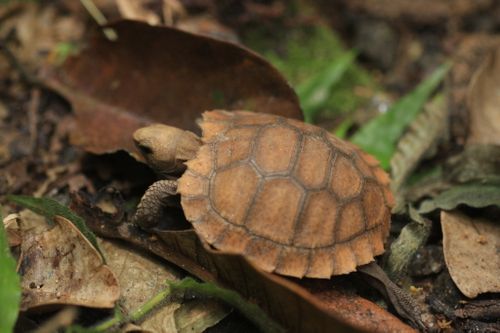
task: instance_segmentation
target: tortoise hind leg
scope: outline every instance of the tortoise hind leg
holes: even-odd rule
[[[177,180],[161,180],[152,184],[146,191],[142,197],[133,218],[133,222],[144,228],[151,228],[157,225],[162,215],[162,211],[169,201],[171,197],[177,194]]]
[[[369,264],[358,267],[357,270],[368,278],[366,281],[381,292],[393,306],[400,316],[408,320],[416,327],[423,331],[428,331],[428,328],[422,320],[422,313],[419,306],[409,293],[399,287],[393,282],[389,278],[379,265],[374,262],[369,263]]]

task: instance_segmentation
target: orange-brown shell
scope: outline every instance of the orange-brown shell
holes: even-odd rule
[[[375,256],[383,253],[390,222],[390,209],[393,204],[393,198],[388,187],[389,179],[376,160],[353,145],[336,138],[321,128],[278,116],[241,111],[212,111],[202,114],[203,144],[195,158],[187,163],[187,170],[179,181],[178,189],[185,214],[199,236],[221,251],[241,254],[263,270],[289,276],[325,278],[354,271],[357,266],[371,262]]]

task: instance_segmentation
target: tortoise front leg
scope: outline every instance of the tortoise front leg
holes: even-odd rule
[[[177,180],[159,180],[151,185],[146,191],[144,195],[143,195],[133,218],[133,222],[144,228],[151,228],[157,225],[162,215],[162,210],[167,204],[170,197],[177,194]]]

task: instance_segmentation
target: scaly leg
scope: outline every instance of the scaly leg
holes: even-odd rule
[[[157,225],[162,215],[162,210],[166,205],[169,198],[177,194],[177,180],[161,180],[152,184],[146,191],[144,195],[143,195],[133,218],[133,222],[144,228],[150,228]]]
[[[419,307],[416,302],[409,293],[399,287],[393,282],[389,278],[383,270],[374,261],[373,263],[358,267],[357,270],[362,273],[371,278],[372,280],[367,282],[372,282],[374,287],[375,287],[384,295],[388,297],[389,301],[394,307],[398,314],[411,322],[415,326],[424,331],[427,331],[427,327],[422,320],[422,314]]]

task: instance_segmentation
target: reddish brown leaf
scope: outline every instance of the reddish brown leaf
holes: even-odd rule
[[[416,330],[400,321],[399,319],[368,300],[357,295],[344,290],[340,286],[336,286],[331,283],[324,281],[308,288],[314,296],[318,298],[325,307],[350,324],[360,330],[372,332],[417,332]]]
[[[160,122],[198,132],[195,120],[203,111],[216,108],[230,109],[244,109],[277,114],[298,119],[302,118],[297,96],[276,69],[255,53],[234,44],[192,34],[171,28],[154,26],[132,21],[121,21],[109,26],[116,31],[119,37],[116,42],[109,41],[101,33],[95,34],[89,46],[77,56],[68,59],[60,71],[44,75],[44,82],[65,97],[72,103],[77,120],[77,129],[72,138],[73,142],[94,153],[104,153],[125,149],[131,152],[135,150],[131,138],[132,131],[151,122]]]

